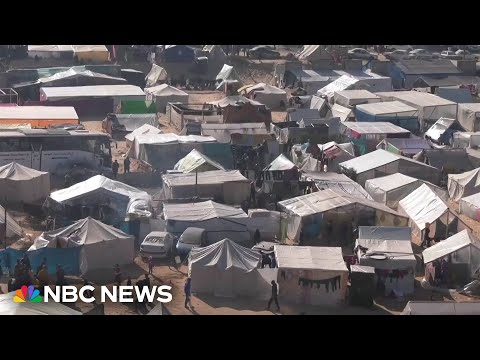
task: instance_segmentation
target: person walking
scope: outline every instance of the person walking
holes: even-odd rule
[[[117,160],[115,160],[112,164],[112,170],[114,179],[116,179],[118,174],[119,168],[119,164]]]
[[[153,262],[153,258],[154,257],[150,256],[148,258],[148,274],[152,275],[153,273],[153,269],[154,265]]]
[[[271,282],[272,288],[272,292],[271,297],[268,302],[267,309],[268,310],[270,310],[271,303],[274,302],[277,307],[277,311],[280,311],[280,309],[278,301],[278,288],[277,284],[273,279]]]
[[[126,173],[130,173],[130,160],[128,156],[127,156],[124,161],[124,171],[125,175]]]
[[[185,296],[185,308],[188,309],[187,303],[190,307],[192,307],[191,302],[191,279],[190,277],[186,280],[184,288]]]

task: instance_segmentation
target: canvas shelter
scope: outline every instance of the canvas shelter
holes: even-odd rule
[[[430,165],[391,153],[381,149],[372,152],[338,164],[342,172],[355,171],[355,179],[359,184],[363,186],[367,180],[391,174],[398,173],[414,177],[418,179],[430,182],[436,185],[440,183],[440,170]]]
[[[353,121],[355,117],[354,113],[351,109],[335,103],[331,107],[329,112],[328,113],[331,117],[335,117],[339,118],[341,122]]]
[[[33,58],[37,57],[42,58],[56,58],[69,59],[73,59],[74,50],[72,45],[28,45],[28,57]]]
[[[152,67],[150,71],[147,75],[145,79],[146,81],[146,85],[145,85],[147,88],[156,86],[157,85],[164,83],[168,80],[168,75],[165,69],[159,65],[153,64],[152,63]]]
[[[24,235],[24,233],[21,227],[20,226],[11,215],[7,212],[6,216],[7,218],[7,238],[11,238],[20,237]],[[4,207],[0,205],[0,225],[2,229],[3,230],[5,226],[5,209]]]
[[[460,173],[471,170],[474,168],[470,155],[466,149],[438,148],[432,149],[424,149],[422,152],[415,155],[413,159],[420,161],[441,170],[445,173]]]
[[[458,121],[463,128],[467,131],[475,132],[476,131],[480,131],[480,103],[463,103],[458,105]]]
[[[427,131],[424,136],[424,137],[439,145],[449,145],[452,141],[452,137],[453,133],[461,129],[455,119],[444,118],[442,117],[433,124]]]
[[[77,57],[80,62],[95,63],[104,63],[108,62],[109,58],[109,51],[105,45],[72,45],[74,52],[74,56]]]
[[[302,235],[303,241],[318,245],[328,245],[332,244],[347,245],[353,242],[352,236],[355,224],[369,226],[399,226],[406,225],[408,221],[406,217],[387,207],[374,201],[338,193],[330,189],[324,190],[282,201],[278,203],[281,210],[286,213],[286,237],[291,241],[298,244]],[[331,234],[327,234],[329,222],[332,226]]]
[[[348,270],[343,259],[341,248],[337,247],[288,246],[282,245],[274,245],[274,251],[277,262],[279,295],[280,301],[284,300],[298,304],[315,305],[339,305],[344,303],[346,296],[348,274]]]
[[[52,301],[46,302],[32,302],[28,301],[24,302],[16,302],[12,299],[16,296],[16,292],[12,292],[5,294],[0,294],[0,315],[29,315],[27,316],[36,315],[82,315],[82,313],[71,308],[63,304]]]
[[[446,203],[430,188],[425,183],[400,201],[398,208],[399,212],[406,215],[410,218],[410,224],[412,228],[413,234],[422,238],[426,223],[430,223],[430,237],[436,237],[446,239],[453,233],[455,233],[466,228],[466,225],[451,211]]]
[[[359,149],[359,153],[362,155],[375,150],[377,145],[385,138],[409,138],[411,134],[409,130],[404,129],[388,122],[342,122],[340,126],[340,133],[349,141],[353,142]]]
[[[69,99],[107,97],[115,99],[117,105],[123,100],[132,100],[145,101],[145,94],[143,90],[136,86],[127,84],[125,85],[108,85],[86,86],[60,87],[44,87],[40,88],[40,101],[57,101]]]
[[[179,174],[166,174],[162,176],[163,182],[163,195],[165,199],[188,198],[197,196],[201,198],[212,198],[216,199],[220,202],[233,205],[239,205],[250,197],[250,180],[246,178],[237,170],[225,171],[227,170],[214,170],[195,173],[194,172]]]
[[[479,222],[480,220],[480,193],[475,193],[475,194],[461,198],[459,202],[459,213]]]
[[[423,150],[432,148],[428,140],[421,138],[386,138],[379,143],[376,148],[379,149],[385,150],[394,154],[395,154],[411,158]]]
[[[145,88],[146,99],[155,102],[156,106],[157,112],[165,112],[167,103],[177,103],[175,102],[184,103],[188,103],[189,97],[188,93],[185,92],[167,84],[163,84],[152,87]]]
[[[326,160],[328,171],[337,172],[339,168],[339,164],[350,159],[354,158],[353,152],[353,148],[350,143],[338,144],[335,142],[330,142],[322,145],[318,145],[319,149],[323,152],[323,155]],[[311,171],[315,172],[324,170],[321,161],[305,153],[306,147],[301,147],[302,155],[300,159],[297,155],[298,148],[292,148],[292,158],[296,162],[300,160],[299,166],[302,171]]]
[[[268,181],[272,180],[273,181],[298,181],[298,167],[283,154],[281,154],[276,158],[268,165],[263,169],[261,176],[262,179]]]
[[[452,144],[452,148],[476,148],[480,147],[480,132],[455,132],[453,135]]]
[[[251,236],[247,226],[248,220],[247,214],[241,209],[211,201],[203,201],[205,202],[185,203],[164,203],[163,216],[166,223],[166,231],[179,237],[188,227],[195,227],[207,230],[207,243],[212,244],[227,238],[239,244],[247,246],[251,246]]]
[[[123,265],[132,264],[135,257],[135,250],[134,237],[125,233],[118,229],[103,223],[90,217],[78,221],[67,227],[45,232],[35,239],[33,244],[28,251],[32,251],[44,248],[59,248],[82,247],[79,260],[79,266],[82,276],[91,271],[101,269],[112,269],[116,264]]]
[[[381,284],[386,296],[392,293],[403,296],[413,294],[414,290],[416,259],[414,255],[411,243],[411,229],[408,227],[376,227],[360,226],[358,238],[355,245],[355,252],[360,265],[365,266],[370,266],[375,268],[375,278],[377,285]]]
[[[235,81],[240,82],[240,78],[239,78],[238,74],[234,68],[235,67],[225,64],[224,64],[222,68],[218,74],[217,73],[216,79],[217,83],[219,80],[220,82],[225,81]]]
[[[459,174],[448,174],[448,189],[449,197],[455,201],[459,201],[462,197],[466,197],[480,192],[480,168],[477,168],[470,171]]]
[[[365,189],[371,196],[374,200],[387,206],[393,209],[397,209],[398,202],[425,183],[430,188],[441,198],[446,201],[447,200],[446,193],[443,189],[434,185],[400,173],[396,173],[386,176],[372,179],[365,181]]]
[[[250,98],[263,104],[272,109],[285,108],[287,105],[287,95],[286,91],[281,89],[274,86],[263,83],[259,83],[245,88],[242,92]]]
[[[459,104],[466,103],[472,103],[474,100],[471,92],[468,87],[464,88],[460,86],[443,86],[437,87],[435,91],[435,95],[448,100],[455,102]]]
[[[264,123],[253,123],[231,124],[227,124],[201,123],[201,131],[202,135],[206,136],[210,136],[216,139],[220,143],[230,143],[232,140],[232,135],[235,140],[241,135],[250,135],[257,139],[262,143],[264,138],[269,134]]]
[[[480,302],[476,301],[472,301],[458,302],[454,301],[450,302],[440,301],[409,301],[400,315],[464,315],[480,315]]]
[[[103,214],[103,221],[108,224],[119,224],[123,222],[126,217],[130,218],[137,217],[151,217],[152,201],[151,196],[147,193],[138,189],[118,181],[112,180],[102,175],[96,175],[84,181],[63,189],[52,192],[47,200],[46,204],[47,208],[59,213],[70,218],[77,219],[82,218],[83,213],[89,213],[93,216],[98,217],[102,217],[99,209],[100,205],[105,205],[108,209],[107,214]]]
[[[228,96],[220,100],[211,102],[209,104],[221,109],[223,121],[223,123],[239,123],[256,122],[271,123],[271,111],[267,106],[257,101],[249,99],[243,96],[239,95],[237,96]]]
[[[193,149],[187,156],[182,159],[175,165],[174,170],[178,170],[185,173],[198,172],[202,172],[216,170],[225,170],[220,164],[212,160],[208,157],[195,149]]]
[[[355,107],[355,117],[358,122],[388,122],[410,131],[415,132],[419,129],[418,110],[415,108],[399,101],[387,101],[383,102],[373,102],[365,104],[360,104]]]
[[[342,90],[334,92],[334,102],[340,105],[350,108],[355,108],[357,105],[364,104],[376,103],[381,102],[381,99],[376,95],[367,90]]]
[[[201,294],[209,294],[222,297],[233,297],[240,296],[255,297],[257,291],[256,284],[261,261],[261,256],[259,252],[250,249],[237,244],[228,238],[223,240],[203,248],[195,248],[190,252],[189,261],[189,276],[192,280],[192,291]],[[268,290],[269,284],[265,283],[264,286]]]
[[[48,197],[50,190],[50,176],[48,172],[44,172],[32,169],[14,162],[0,167],[0,199],[9,202],[34,203],[41,200],[42,201]]]
[[[328,130],[329,136],[332,136],[340,134],[340,125],[341,119],[338,117],[332,117],[328,118],[322,118],[308,119],[302,118],[300,122],[298,123],[300,128],[306,128],[319,127],[325,124],[328,126]]]
[[[34,128],[46,128],[50,125],[65,124],[79,124],[79,118],[74,107],[68,106],[24,106],[6,107],[0,106],[0,124],[4,125],[17,124],[29,124]]]
[[[143,135],[152,135],[161,134],[164,132],[163,131],[155,126],[153,126],[150,124],[144,124],[139,127],[135,129],[130,133],[125,136],[126,141],[129,146],[132,144],[136,136]]]
[[[301,179],[314,182],[318,190],[323,190],[330,189],[339,194],[371,200],[373,200],[369,193],[364,190],[360,185],[343,174],[339,174],[334,172],[306,171],[301,174]]]

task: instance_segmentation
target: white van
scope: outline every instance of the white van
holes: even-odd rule
[[[163,258],[167,257],[171,255],[176,237],[170,233],[166,232],[154,231],[148,234],[145,238],[140,246],[140,255],[143,257],[147,257],[151,256],[154,258]]]

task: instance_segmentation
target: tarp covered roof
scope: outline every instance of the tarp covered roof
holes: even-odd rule
[[[166,70],[162,67],[152,63],[152,67],[150,71],[146,76],[145,81],[146,79],[146,87],[152,87],[158,83],[156,82],[165,81],[166,81],[168,77]]]
[[[385,191],[390,191],[395,189],[409,184],[418,181],[418,179],[399,173],[393,174],[377,178],[367,180],[367,182]]]
[[[36,119],[41,120],[53,120],[57,119],[60,120],[78,120],[78,116],[76,112],[74,107],[70,106],[27,106],[5,107],[0,107],[0,119],[7,119],[30,120]]]
[[[162,96],[181,95],[188,96],[188,93],[185,92],[181,90],[167,84],[163,84],[152,87],[149,87],[145,88],[145,93],[149,93],[152,94],[156,96]]]
[[[435,141],[439,141],[441,137],[456,121],[457,120],[453,119],[441,117],[441,118],[436,121],[427,131],[425,134],[425,136]]]
[[[232,170],[228,171],[224,170],[214,170],[210,171],[201,172],[197,174],[193,173],[174,174],[166,174],[162,176],[163,181],[165,185],[170,187],[183,186],[195,185],[196,183],[200,185],[211,184],[221,184],[229,182],[252,182],[246,178],[237,170]]]
[[[410,131],[404,129],[389,122],[343,122],[342,124],[346,127],[355,132],[359,134],[399,134],[410,133]]]
[[[153,114],[115,114],[117,120],[119,124],[124,126],[126,131],[133,132],[138,129],[146,125],[153,127],[158,123],[156,114],[152,113]]]
[[[245,89],[246,93],[254,92],[258,92],[266,94],[278,94],[285,95],[286,93],[285,91],[277,87],[263,83],[259,83],[254,85],[249,86]]]
[[[316,270],[335,271],[348,272],[348,270],[343,259],[341,247],[323,247],[274,245],[274,251],[277,262],[277,267],[280,269],[295,269]]]
[[[353,116],[353,114],[352,110],[348,108],[335,103],[331,108],[331,113],[332,117],[336,117],[340,118],[341,121],[344,122],[349,118]]]
[[[133,142],[133,141],[136,136],[143,135],[147,135],[162,134],[163,132],[162,130],[153,126],[148,124],[145,124],[134,130],[129,134],[126,135],[125,138],[130,141]]]
[[[480,315],[480,302],[475,301],[457,302],[433,301],[427,302],[413,301],[409,301],[404,309],[400,315]]]
[[[330,98],[330,97],[334,96],[334,93],[337,92],[351,88],[359,81],[358,79],[351,76],[346,75],[342,75],[342,76],[329,84],[322,88],[317,91],[317,94],[321,96],[322,95],[326,96]]]
[[[273,160],[270,164],[263,169],[263,171],[286,171],[291,170],[297,168],[295,164],[288,159],[284,154],[280,154],[277,158]]]
[[[465,247],[470,245],[474,246],[480,250],[480,240],[477,238],[466,229],[424,250],[422,254],[425,265],[426,264],[440,258],[444,257],[461,249]]]
[[[320,190],[325,189],[330,189],[342,195],[346,195],[356,197],[364,198],[369,200],[373,200],[370,195],[366,192],[362,186],[354,181],[343,174],[339,174],[331,172],[303,172],[302,177],[310,181],[314,181],[316,185]]]
[[[380,102],[365,104],[356,105],[356,109],[372,115],[378,115],[399,114],[408,113],[408,116],[415,114],[418,110],[414,108],[399,101],[388,101],[384,102]]]
[[[220,100],[216,101],[209,102],[209,104],[212,104],[218,106],[222,108],[229,106],[241,106],[244,104],[250,103],[251,105],[259,107],[265,107],[265,105],[261,103],[247,98],[243,96],[237,95],[239,96],[228,96]]]
[[[413,59],[403,59],[395,64],[404,74],[411,75],[436,74],[461,74],[460,70],[448,59],[433,59],[429,60]]]
[[[228,65],[224,64],[222,68],[216,77],[216,81],[223,80],[223,81],[228,80],[240,80],[239,76],[238,75],[233,66]]]
[[[473,169],[474,167],[471,161],[468,153],[466,149],[453,149],[427,149],[423,150],[424,156],[426,156],[428,160],[428,164],[438,169],[443,169],[458,171],[467,171]]]
[[[363,89],[355,89],[351,90],[341,90],[334,92],[337,94],[347,99],[380,99],[378,96],[371,92],[367,90]]]
[[[196,169],[203,164],[207,163],[219,170],[226,170],[222,166],[197,150],[193,149],[190,153],[185,156],[185,157],[178,161],[174,168],[176,170],[183,171],[184,173],[188,173],[192,172]]]
[[[386,138],[380,143],[390,144],[397,149],[401,151],[405,154],[414,155],[425,149],[431,149],[429,141],[425,139],[421,138]],[[376,149],[380,148],[378,145]]]
[[[216,267],[220,270],[225,271],[234,268],[243,272],[250,272],[259,267],[261,259],[260,253],[254,250],[249,249],[242,246],[229,239],[225,239],[203,248],[194,248],[190,253],[189,262],[208,267]]]
[[[104,97],[127,96],[145,96],[144,92],[140,87],[128,84],[124,85],[106,85],[84,86],[60,87],[42,87],[41,89],[46,96],[46,100],[50,100],[58,98],[60,99],[74,97]]]
[[[0,179],[7,179],[17,181],[21,181],[33,179],[48,173],[32,169],[22,165],[15,162],[10,163],[0,167]]]
[[[218,142],[223,143],[230,143],[232,134],[264,135],[268,134],[264,123],[243,123],[239,124],[231,123],[233,124],[209,123],[201,123],[202,135],[214,137]]]
[[[164,204],[164,214],[165,220],[190,221],[203,221],[218,218],[231,218],[236,219],[248,217],[246,213],[241,209],[221,204],[211,201],[181,204],[170,204],[168,203]]]
[[[457,105],[454,102],[447,100],[435,95],[429,93],[416,91],[396,91],[392,92],[381,92],[375,93],[379,96],[384,99],[396,99],[401,101],[405,101],[411,104],[422,107],[440,106],[447,105]]]

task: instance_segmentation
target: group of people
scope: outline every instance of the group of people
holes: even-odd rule
[[[112,168],[112,172],[114,179],[116,179],[118,175],[119,171],[120,163],[119,165],[118,160],[114,160],[111,167]],[[131,163],[129,157],[126,157],[124,160],[123,164],[124,166],[124,174],[130,173],[130,165]]]

